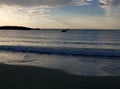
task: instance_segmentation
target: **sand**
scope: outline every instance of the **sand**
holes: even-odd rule
[[[0,89],[120,89],[120,76],[112,76],[106,77],[100,76],[102,77],[88,76],[81,76],[69,74],[63,71],[59,70],[43,68],[40,67],[26,66],[11,65],[5,64],[0,64]]]

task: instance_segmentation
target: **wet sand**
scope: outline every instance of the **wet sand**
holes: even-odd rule
[[[103,77],[98,77],[92,76],[94,77],[88,76],[81,76],[69,74],[63,71],[59,70],[43,68],[40,67],[26,66],[11,65],[5,64],[0,64],[0,89],[120,89],[120,76],[115,76]]]

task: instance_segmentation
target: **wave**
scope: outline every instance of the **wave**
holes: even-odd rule
[[[116,49],[107,49],[93,48],[78,48],[64,47],[57,47],[43,46],[39,47],[29,46],[2,46],[1,44],[0,49],[0,51],[6,51],[15,52],[19,52],[34,53],[45,54],[49,54],[64,55],[76,55],[91,56],[98,56],[113,57],[120,57],[120,50]]]
[[[90,42],[63,42],[61,43],[68,44],[80,44],[87,45],[85,44],[90,45],[118,45],[119,47],[120,43],[105,43],[99,42],[101,43],[97,42],[92,42],[94,43]]]

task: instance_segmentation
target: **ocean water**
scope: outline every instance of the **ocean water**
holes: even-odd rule
[[[43,67],[47,68],[56,69],[62,70],[69,73],[77,75],[92,76],[120,76],[120,31],[118,30],[69,30],[66,32],[62,32],[59,30],[0,30],[0,63],[4,63],[14,65],[27,65]]]

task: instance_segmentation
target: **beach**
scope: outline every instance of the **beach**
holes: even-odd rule
[[[52,31],[54,30],[34,30],[36,31],[30,30],[0,30],[0,85],[0,89],[120,89],[120,64],[119,66],[120,60],[120,41],[119,43],[120,36],[120,32],[118,31],[102,30],[104,31],[98,30],[70,30],[64,33],[62,33],[58,30]]]
[[[120,89],[120,0],[0,0],[0,89]]]
[[[73,75],[60,70],[51,69],[38,67],[28,66],[9,65],[7,65],[9,64],[0,64],[0,87],[3,89],[120,89],[120,84],[119,86],[120,80],[120,76],[115,76],[117,77],[111,76],[107,77],[101,76],[103,77],[87,76],[83,76]]]

